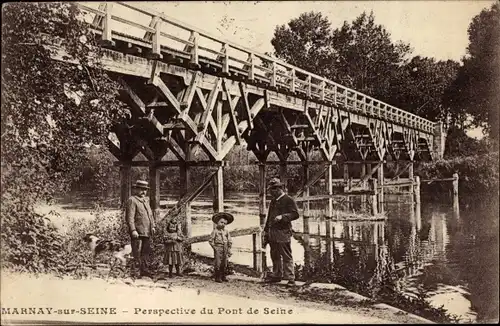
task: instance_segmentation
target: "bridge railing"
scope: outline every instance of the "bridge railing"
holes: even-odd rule
[[[127,2],[108,2],[104,3],[92,3],[78,3],[84,13],[90,14],[86,19],[92,19],[91,26],[95,33],[101,34],[104,42],[111,42],[115,39],[150,48],[153,56],[161,57],[163,52],[173,54],[188,61],[192,64],[197,66],[201,63],[207,63],[221,68],[223,73],[230,75],[234,73],[246,76],[250,80],[255,80],[266,83],[270,87],[282,88],[294,93],[306,95],[312,98],[343,106],[347,111],[373,117],[416,129],[428,133],[433,133],[434,122],[428,120],[375,99],[369,96],[287,63],[226,40],[173,18],[143,7],[137,3]],[[149,21],[147,26],[136,21]]]

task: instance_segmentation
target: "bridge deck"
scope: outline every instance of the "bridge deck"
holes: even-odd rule
[[[193,67],[210,66],[220,69],[228,76],[243,76],[248,80],[262,83],[271,89],[275,89],[332,105],[339,106],[352,113],[375,118],[414,129],[424,133],[432,134],[434,126],[433,122],[375,99],[369,96],[284,62],[220,38],[202,30],[134,3],[125,2],[107,3],[79,3],[80,8],[87,14],[85,20],[92,24],[94,31],[101,36],[104,42],[122,41],[148,50],[150,57],[160,58],[165,55],[182,59],[188,61]],[[148,26],[141,23],[148,22]],[[134,17],[133,21],[128,17]]]

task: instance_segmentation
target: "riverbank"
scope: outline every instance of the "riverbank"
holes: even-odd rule
[[[42,320],[47,321],[114,322],[125,321],[129,322],[208,323],[347,323],[366,324],[377,323],[418,323],[429,322],[421,318],[370,301],[339,286],[329,285],[323,288],[314,285],[290,287],[277,284],[261,284],[258,279],[239,275],[229,275],[230,283],[216,283],[210,279],[207,272],[198,272],[182,278],[160,279],[155,282],[147,278],[138,280],[91,277],[77,280],[66,276],[62,278],[46,274],[36,275],[23,273],[3,272],[1,277],[2,289],[2,324],[14,323],[18,321],[29,321]],[[52,314],[36,315],[14,313],[15,308],[52,308]],[[319,292],[330,297],[330,302],[315,302],[306,298],[309,296],[317,296]],[[109,307],[108,314],[90,314],[90,307],[97,308]],[[159,315],[160,311],[155,313],[154,309],[170,309],[169,314]],[[212,309],[213,314],[202,314],[202,308]],[[109,314],[110,308],[116,308],[116,314]],[[58,309],[62,310],[60,315],[53,312]],[[6,308],[10,308],[10,314],[6,314]],[[250,307],[253,313],[248,314]]]

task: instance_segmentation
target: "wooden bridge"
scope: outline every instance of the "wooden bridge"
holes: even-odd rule
[[[212,180],[216,188],[214,210],[223,210],[223,179],[224,159],[234,146],[245,143],[260,161],[260,206],[261,224],[265,217],[266,164],[280,164],[282,178],[286,181],[286,165],[291,164],[303,165],[304,184],[303,197],[309,196],[309,187],[323,175],[310,179],[308,167],[312,164],[325,164],[324,170],[328,210],[330,217],[333,205],[332,166],[342,160],[344,167],[344,177],[347,193],[357,187],[367,188],[372,179],[379,182],[371,186],[379,201],[383,203],[384,164],[389,160],[405,165],[396,177],[406,172],[413,190],[413,163],[432,159],[434,153],[442,150],[433,148],[440,125],[312,73],[210,34],[175,19],[129,2],[78,3],[90,28],[99,37],[103,48],[100,63],[122,86],[121,98],[130,107],[130,119],[113,127],[109,137],[110,150],[118,158],[122,179],[122,201],[130,195],[130,172],[132,166],[150,167],[151,205],[158,210],[160,189],[158,169],[165,166],[179,166],[184,196],[174,209],[176,213],[184,212],[186,233],[191,234],[190,203]],[[191,166],[213,166],[214,173],[198,187],[190,178]],[[354,185],[350,182],[349,166],[361,165],[360,181]],[[68,61],[63,50],[56,42],[54,59]],[[140,151],[149,161],[132,161]],[[163,160],[168,152],[174,153],[176,160]],[[279,161],[269,162],[269,153],[275,153]]]

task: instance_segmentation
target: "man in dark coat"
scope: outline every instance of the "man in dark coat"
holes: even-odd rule
[[[149,189],[148,182],[141,180],[137,180],[134,186],[134,190],[135,194],[128,199],[126,206],[125,220],[128,227],[131,238],[132,253],[137,267],[139,268],[141,276],[151,276],[148,268],[149,262],[149,257],[151,250],[151,238],[155,231],[155,223],[152,210],[149,204],[149,200],[146,196]]]
[[[266,224],[264,230],[264,242],[270,244],[271,253],[271,257],[273,265],[273,276],[268,280],[271,282],[279,282],[283,279],[288,280],[289,285],[295,284],[294,267],[291,246],[292,226],[291,221],[298,219],[299,215],[296,202],[284,192],[283,185],[279,179],[273,177],[268,184],[268,189],[272,197],[269,208]]]

